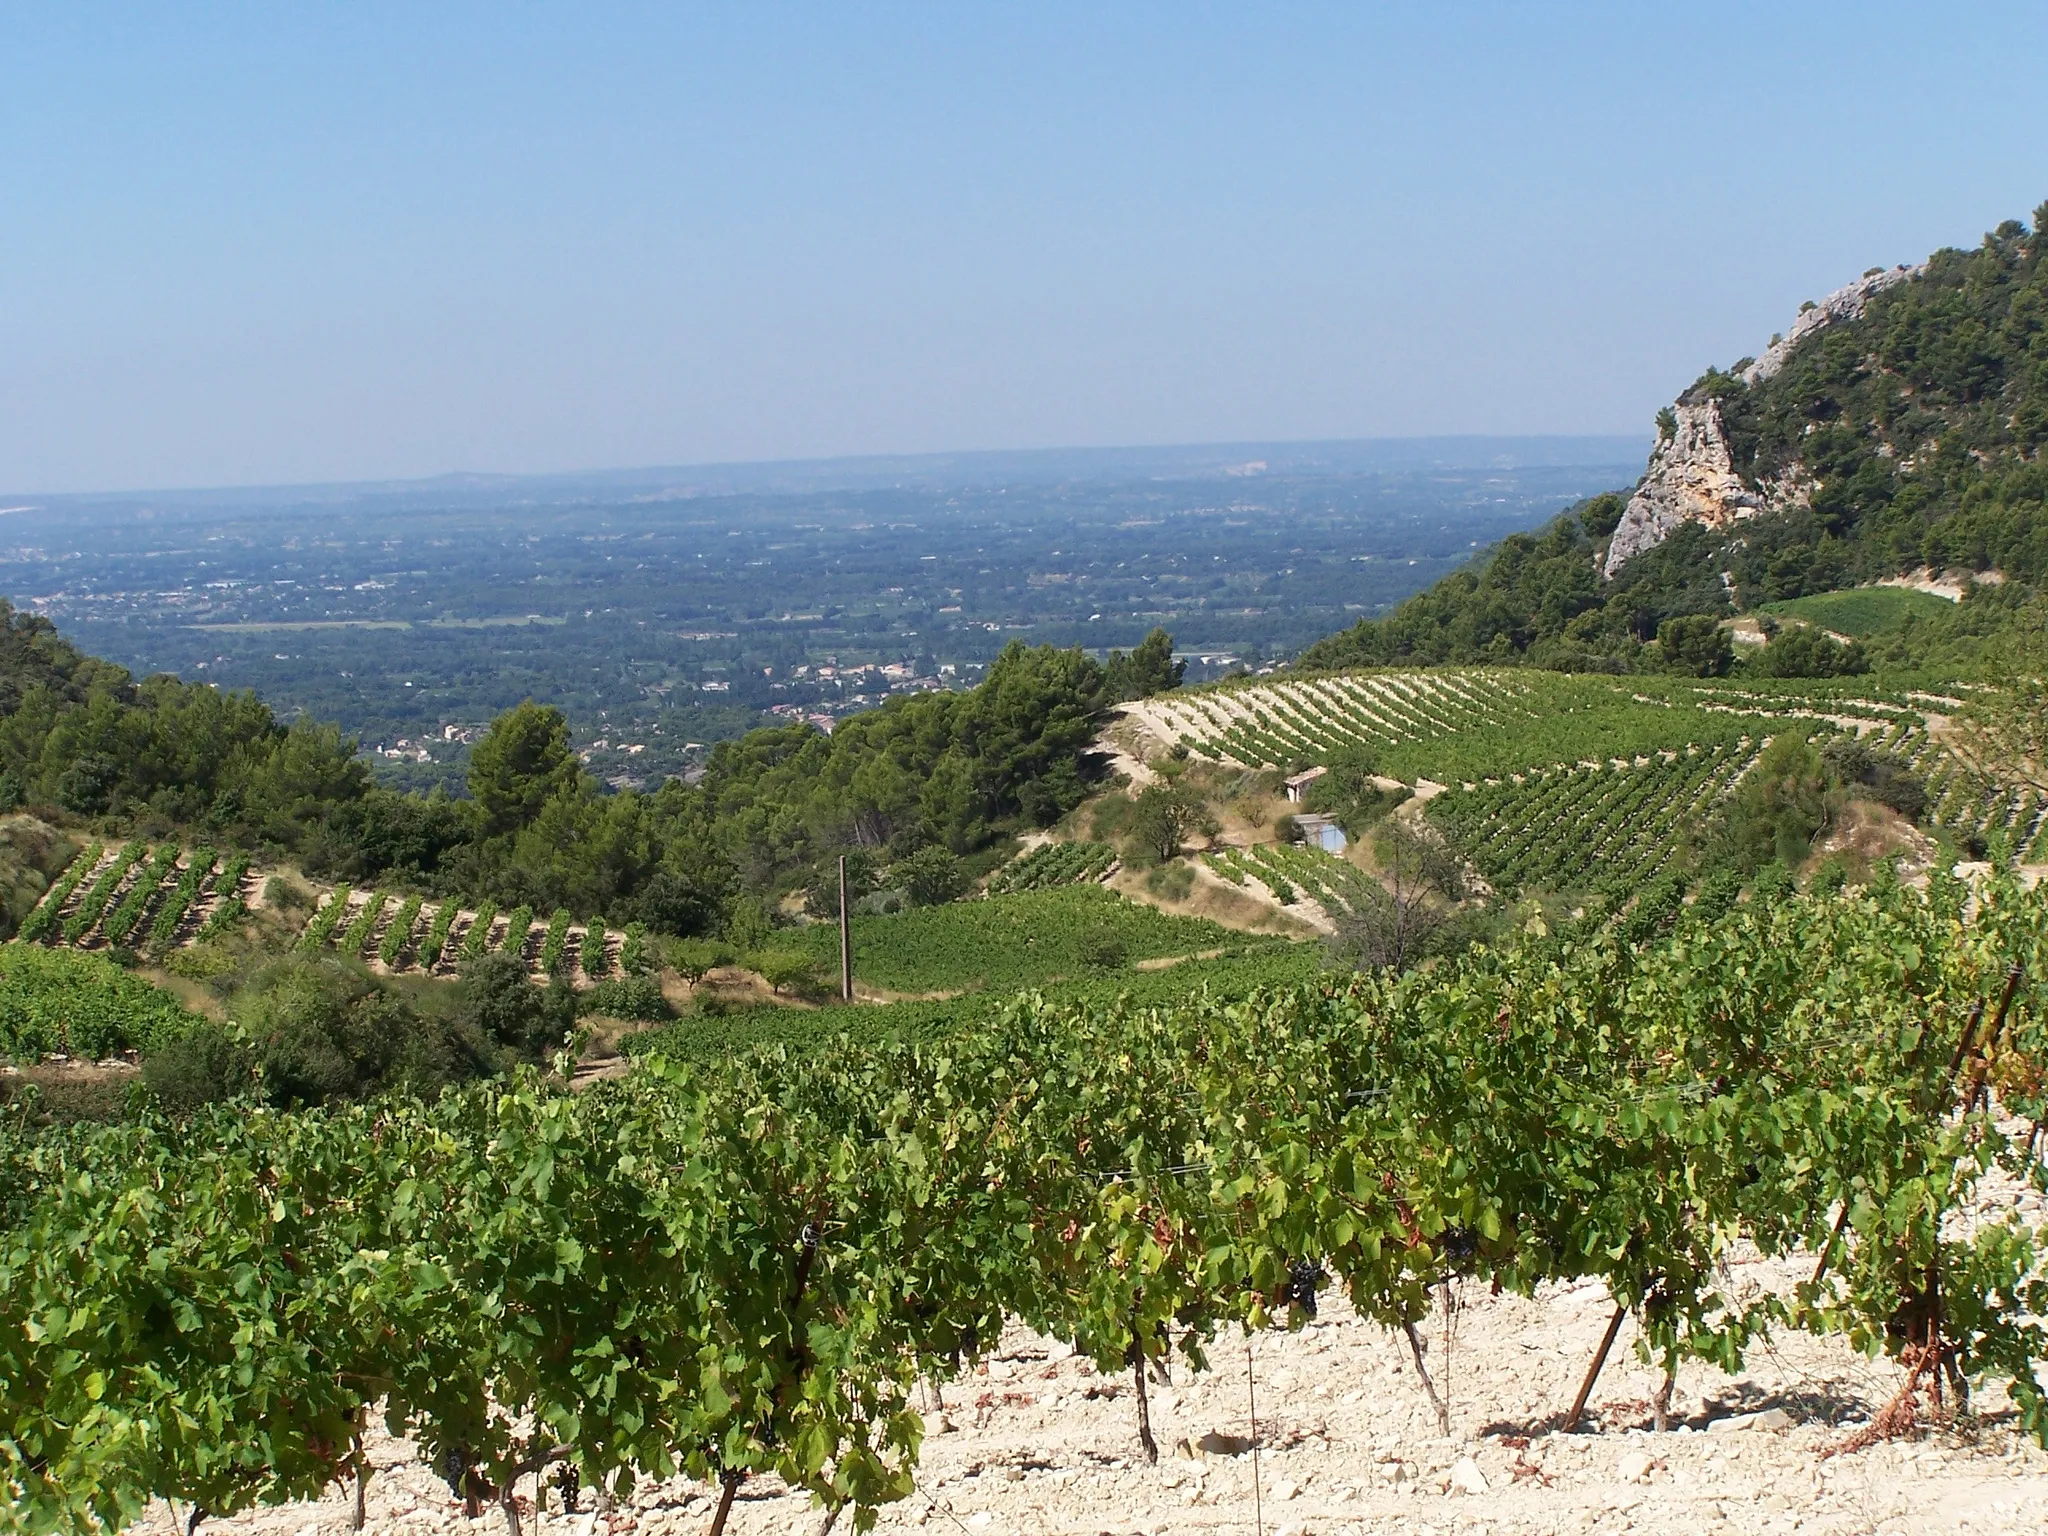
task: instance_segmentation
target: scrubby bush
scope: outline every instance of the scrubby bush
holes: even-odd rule
[[[1148,891],[1166,900],[1175,901],[1185,900],[1192,892],[1194,881],[1194,872],[1187,862],[1177,860],[1157,867],[1148,872],[1145,882]]]
[[[1122,969],[1127,961],[1127,948],[1121,936],[1106,929],[1085,933],[1077,942],[1076,953],[1084,965],[1093,970],[1106,971]]]
[[[1762,676],[1784,678],[1818,678],[1859,675],[1870,669],[1863,647],[1854,640],[1845,645],[1817,627],[1798,624],[1779,633],[1746,663],[1745,670]]]
[[[424,1012],[359,969],[333,957],[287,959],[258,974],[231,1005],[260,1071],[264,1098],[282,1107],[354,1100],[392,1089],[433,1092],[447,1084],[494,1071],[499,1063],[493,1040],[471,1023]]]
[[[920,906],[939,905],[957,898],[966,888],[967,878],[960,860],[947,849],[929,845],[897,863],[891,870],[892,879],[901,886],[912,904]]]
[[[821,862],[805,886],[804,904],[807,915],[820,920],[837,918],[840,893],[838,860],[835,856]],[[849,906],[877,888],[879,872],[871,855],[865,849],[853,848],[845,854],[846,895]]]
[[[688,938],[671,941],[666,947],[668,963],[689,985],[696,986],[711,970],[733,963],[733,954],[728,946],[711,940]]]
[[[462,998],[458,1021],[493,1043],[537,1063],[565,1044],[575,1023],[575,993],[559,979],[543,989],[532,984],[524,961],[501,950],[465,963],[462,972]]]
[[[206,1020],[143,1059],[143,1080],[149,1091],[163,1107],[175,1113],[184,1113],[252,1091],[256,1085],[255,1059],[246,1042],[229,1029]]]
[[[1779,738],[1767,749],[1728,800],[1717,859],[1746,872],[1756,872],[1775,862],[1792,868],[1805,859],[1812,839],[1827,820],[1830,777],[1818,753],[1807,740],[1789,734]]]
[[[656,979],[643,975],[606,980],[585,991],[579,999],[579,1012],[633,1021],[654,1022],[673,1018],[674,1014]]]
[[[1829,741],[1820,754],[1822,763],[1835,780],[1853,794],[1860,793],[1916,821],[1926,810],[1928,795],[1924,784],[1907,765],[1890,755],[1874,752],[1854,737],[1842,736]]]
[[[774,990],[806,998],[814,998],[824,995],[827,990],[825,981],[811,957],[801,951],[770,948],[756,953],[750,957],[750,964]]]

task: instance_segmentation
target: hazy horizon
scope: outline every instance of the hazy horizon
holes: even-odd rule
[[[1193,478],[1297,472],[1305,469],[1341,474],[1420,468],[1472,469],[1621,465],[1648,455],[1653,433],[1630,434],[1445,434],[1424,436],[979,448],[917,453],[875,453],[515,471],[463,467],[430,475],[346,480],[227,484],[96,486],[64,490],[0,487],[0,515],[41,508],[11,505],[25,498],[37,503],[93,502],[157,497],[176,500],[237,499],[437,490],[495,496],[554,484],[570,491],[676,489],[678,477],[688,477],[693,494],[716,495],[745,491],[804,489],[819,491],[909,482],[979,484],[1007,478],[1039,479]],[[1252,468],[1247,456],[1266,455]]]
[[[500,7],[94,10],[45,4],[8,10],[9,90],[1,96],[0,483],[29,493],[373,482],[421,478],[1154,444],[1648,433],[1656,410],[1706,368],[1760,350],[1799,308],[1865,270],[1963,244],[2048,197],[2034,110],[2048,11],[2010,3],[1927,15],[1902,4],[1731,6],[1705,16],[1614,5],[1238,9],[1176,6]]]

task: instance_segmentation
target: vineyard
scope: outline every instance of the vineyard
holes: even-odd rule
[[[1432,673],[1335,676],[1203,689],[1143,700],[1126,711],[1158,740],[1228,766],[1281,768],[1327,762],[1361,752],[1376,770],[1405,780],[1471,785],[1569,765],[1637,761],[1690,749],[1733,749],[1787,728],[1853,732],[1879,750],[1897,753],[1953,791],[1944,825],[1974,833],[1988,829],[2039,837],[2044,806],[2030,790],[1980,792],[1930,733],[1929,718],[1960,706],[1955,700],[1876,688],[1862,679],[1765,685],[1660,677],[1609,678],[1545,673],[1447,669]]]
[[[627,1077],[572,1097],[531,1081],[305,1116],[232,1111],[21,1142],[0,1165],[0,1368],[12,1423],[0,1459],[17,1517],[33,1529],[118,1528],[156,1494],[207,1516],[306,1495],[354,1474],[372,1409],[418,1445],[474,1513],[495,1501],[518,1530],[518,1485],[567,1466],[584,1489],[679,1473],[718,1485],[723,1522],[743,1482],[771,1472],[861,1525],[912,1490],[922,1431],[917,1392],[970,1372],[1013,1318],[1118,1374],[1174,1353],[1199,1366],[1224,1329],[1298,1325],[1333,1288],[1365,1318],[1412,1329],[1454,1284],[1524,1296],[1560,1281],[1602,1286],[1657,1363],[1732,1366],[1785,1330],[1837,1336],[1896,1361],[1904,1387],[1862,1434],[1897,1434],[1956,1394],[2048,1441],[2043,1234],[2008,1206],[1955,1220],[1990,1173],[2041,1184],[2048,906],[2010,882],[1969,890],[1940,878],[1926,894],[1891,883],[1852,895],[1760,895],[1712,923],[1675,912],[1664,938],[1524,939],[1398,977],[1346,978],[1158,1007],[1022,998],[972,1034],[833,1050],[769,1050],[703,1072],[653,1056]],[[1737,1244],[1811,1269],[1790,1295],[1735,1289],[1727,1265]],[[1605,1350],[1561,1424],[1573,1428]]]
[[[1200,757],[1236,766],[1277,768],[1330,762],[1348,754],[1363,754],[1376,770],[1410,782],[1423,777],[1447,783],[1473,782],[1553,764],[1635,757],[1691,745],[1721,744],[1760,734],[1754,718],[1814,714],[1803,699],[1748,696],[1741,702],[1706,695],[1664,679],[1616,679],[1548,673],[1448,669],[1431,673],[1331,676],[1200,690],[1141,701],[1128,710],[1151,733]]]
[[[501,917],[496,904],[484,901],[472,910],[455,901],[437,901],[376,892],[360,893],[341,885],[321,899],[297,942],[305,953],[332,949],[362,960],[375,960],[390,972],[453,976],[462,961],[498,952],[518,955],[540,980],[556,977],[593,983],[620,974],[637,974],[646,964],[644,932],[638,923],[614,932],[599,917],[577,925],[566,910],[556,910],[538,931],[531,908],[518,908]]]
[[[246,908],[249,860],[238,853],[219,861],[214,848],[199,848],[188,855],[174,842],[154,848],[136,840],[114,849],[95,842],[71,862],[24,920],[17,937],[26,944],[57,940],[72,946],[127,946],[155,954],[191,942],[207,929],[216,932]]]
[[[589,982],[637,972],[645,966],[645,937],[638,924],[610,932],[600,917],[577,925],[566,911],[556,911],[536,934],[530,909],[518,909],[502,918],[492,902],[470,909],[454,902],[354,890],[344,884],[322,897],[296,942],[302,952],[332,950],[381,965],[387,971],[452,976],[462,960],[503,950],[521,955],[541,980],[558,975]],[[136,840],[112,849],[95,842],[72,861],[21,925],[19,940],[91,948],[126,945],[152,955],[221,935],[250,911],[252,860],[245,852],[221,856],[209,847],[186,852],[173,842],[152,847]]]
[[[30,1063],[59,1054],[93,1061],[121,1053],[147,1051],[182,1033],[198,1020],[171,995],[97,955],[23,945],[0,946],[0,1061]]]
[[[1669,859],[1682,836],[1698,830],[1706,815],[1756,757],[1754,744],[1743,743],[1660,754],[1644,763],[1554,769],[1468,790],[1454,789],[1431,800],[1426,813],[1489,880],[1504,887],[1533,886],[1556,889],[1649,878]]]
[[[621,1053],[633,1059],[661,1055],[713,1067],[764,1045],[816,1052],[875,1041],[939,1041],[967,1032],[981,1032],[996,1024],[1018,995],[1012,990],[979,990],[953,996],[867,1004],[854,1009],[797,1009],[768,1005],[691,1016],[627,1035],[620,1043]],[[1269,946],[1147,970],[1090,970],[1074,977],[1034,983],[1033,992],[1060,1006],[1171,1006],[1193,997],[1238,1001],[1264,988],[1298,984],[1321,975],[1325,957],[1316,945],[1289,944]]]
[[[1928,792],[1927,823],[1956,837],[1989,843],[2001,839],[2013,856],[2027,863],[2048,858],[2048,801],[2030,786],[1987,787],[1951,754],[1941,749],[1921,723],[1900,721],[1868,739],[1871,746],[1901,760],[1925,779]]]
[[[1196,690],[1151,698],[1127,707],[1127,712],[1167,742],[1187,748],[1194,755],[1241,767],[1275,767],[1323,761],[1347,749],[1381,750],[1407,742],[1432,741],[1502,722],[1528,722],[1541,718],[1541,691],[1557,680],[1507,672],[1445,671],[1276,682],[1247,687]]]
[[[1110,844],[1098,842],[1049,842],[1032,849],[998,870],[987,882],[987,893],[997,895],[1083,883],[1101,883],[1114,873],[1118,863],[1116,851]]]
[[[1083,884],[1023,891],[991,900],[952,903],[883,916],[856,916],[851,923],[856,980],[873,987],[910,994],[1013,989],[1129,963],[1256,946],[1260,942],[1205,920],[1173,915],[1125,899],[1099,886]],[[822,972],[835,972],[839,961],[837,925],[815,924],[789,936]]]
[[[1246,848],[1225,848],[1202,855],[1203,862],[1217,875],[1240,888],[1263,891],[1282,907],[1293,907],[1304,897],[1315,902],[1331,920],[1343,918],[1375,901],[1378,883],[1355,866],[1317,847],[1298,844],[1261,844]]]

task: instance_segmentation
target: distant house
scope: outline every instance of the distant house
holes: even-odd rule
[[[1327,767],[1319,765],[1301,773],[1290,776],[1284,780],[1285,792],[1287,800],[1294,803],[1303,803],[1309,785],[1328,772]]]
[[[1297,814],[1293,819],[1295,834],[1300,841],[1319,847],[1332,854],[1341,855],[1348,845],[1348,840],[1343,830],[1330,816],[1314,813]]]

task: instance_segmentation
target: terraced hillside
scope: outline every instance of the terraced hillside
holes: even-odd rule
[[[118,946],[158,953],[187,944],[233,920],[244,908],[252,890],[251,859],[242,853],[219,854],[210,846],[186,852],[176,841],[152,846],[137,839],[123,843],[92,843],[57,876],[46,895],[24,920],[18,937],[27,942],[55,942],[88,948]]]
[[[1704,824],[1707,813],[1754,762],[1761,744],[1745,740],[1732,744],[1685,748],[1620,765],[1563,765],[1447,793],[1430,802],[1429,815],[1496,885],[1565,888],[1614,880],[1639,882],[1664,864],[1688,830]]]
[[[340,886],[322,896],[297,942],[304,952],[330,950],[375,963],[389,972],[453,976],[463,960],[500,952],[518,955],[539,979],[561,975],[570,980],[594,982],[640,970],[646,941],[640,924],[609,931],[601,917],[578,922],[562,909],[543,919],[527,906],[504,912],[493,902],[432,901]]]
[[[1910,768],[1928,787],[1926,824],[1963,842],[2002,840],[2027,862],[2048,857],[2048,799],[2021,782],[1986,783],[1955,753],[1951,718],[1964,701],[1859,679],[1789,682],[1569,675],[1514,669],[1452,668],[1425,672],[1372,672],[1243,683],[1155,697],[1128,706],[1125,715],[1154,749],[1174,749],[1227,767],[1290,771],[1354,760],[1406,782],[1442,785],[1427,817],[1467,850],[1480,872],[1496,884],[1560,886],[1645,878],[1667,863],[1683,836],[1735,787],[1771,738],[1791,730],[1812,738],[1848,735]],[[1214,871],[1234,883],[1264,874],[1225,859]],[[1303,883],[1277,870],[1283,892]]]

